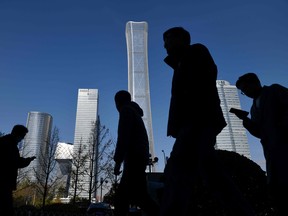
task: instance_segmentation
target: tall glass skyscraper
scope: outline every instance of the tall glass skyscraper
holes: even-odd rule
[[[73,151],[75,154],[82,144],[82,148],[84,147],[83,155],[89,151],[89,147],[86,147],[90,145],[90,140],[92,130],[97,120],[98,112],[98,89],[78,89],[78,99],[77,104],[76,119],[74,139],[74,144]],[[78,196],[80,197],[89,198],[89,183],[90,179],[88,175],[84,175],[79,184],[83,189]],[[87,162],[85,166],[89,169],[90,162]],[[96,181],[96,169],[95,172],[95,178],[93,183],[97,182]],[[96,160],[96,154],[95,157]]]
[[[148,134],[149,142],[150,153],[152,158],[155,156],[154,151],[154,142],[152,124],[152,120],[150,98],[149,76],[148,69],[148,53],[147,49],[148,39],[148,26],[147,22],[138,22],[130,21],[126,23],[126,38],[128,61],[128,90],[132,96],[132,100],[138,103],[143,110],[144,114],[143,119]],[[155,171],[154,166],[151,170]]]
[[[224,80],[217,80],[217,87],[219,95],[221,101],[221,105],[222,109],[227,125],[217,137],[216,149],[220,149],[232,151],[240,154],[245,156],[251,160],[251,157],[247,137],[246,130],[242,124],[242,120],[238,119],[235,115],[230,113],[229,111],[232,107],[236,108],[241,109],[239,95],[236,86],[232,85],[228,82]]]
[[[39,175],[43,169],[40,164],[41,157],[45,157],[46,156],[49,145],[53,120],[52,116],[50,114],[41,112],[33,112],[28,112],[27,123],[27,127],[29,131],[25,137],[23,143],[23,145],[20,151],[23,157],[29,157],[36,156],[36,159],[32,161],[28,167],[21,169],[20,173],[28,177],[32,182],[36,181],[34,169]]]

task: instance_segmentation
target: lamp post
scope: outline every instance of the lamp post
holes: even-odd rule
[[[164,159],[164,167],[165,167],[167,162],[165,152],[166,151],[162,150]]]
[[[149,172],[151,173],[152,172],[151,167],[155,165],[154,164],[158,162],[158,157],[154,157],[154,160],[151,156],[151,153],[150,155],[149,162],[148,167],[149,165]]]

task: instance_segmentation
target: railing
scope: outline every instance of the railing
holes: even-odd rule
[[[14,216],[87,216],[87,214],[85,213],[76,213],[66,212],[68,213],[62,212],[45,212],[38,210],[40,211],[34,210],[15,210],[15,212]]]

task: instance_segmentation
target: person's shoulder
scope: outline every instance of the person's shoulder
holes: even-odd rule
[[[206,47],[204,44],[200,43],[195,43],[190,45],[192,47]]]
[[[3,144],[9,142],[11,139],[11,135],[9,134],[7,134],[0,137],[0,143]]]
[[[130,104],[132,103],[130,103],[125,105],[121,108],[120,115],[133,115],[135,111],[135,108]]]
[[[288,90],[288,88],[284,86],[277,83],[273,83],[275,84],[271,84],[270,86],[267,86],[271,89],[278,90],[276,89],[282,90],[286,90],[284,91]]]
[[[190,47],[194,49],[208,49],[204,44],[200,43],[193,43],[195,44],[191,44]]]
[[[287,95],[288,97],[288,88],[282,85],[275,83],[273,84],[272,84],[269,86],[263,86],[263,89],[268,89],[266,90],[272,93],[272,94],[277,95],[279,94],[283,96],[283,95]]]
[[[204,44],[200,43],[194,43],[196,44],[191,44],[190,47],[190,52],[192,53],[196,53],[200,54],[201,53],[205,54],[210,53],[209,50]]]
[[[145,115],[144,114],[143,110],[139,105],[139,104],[133,101],[131,101],[131,105],[133,109],[135,109],[136,112],[141,116]]]
[[[4,134],[6,135],[0,136],[0,138],[1,140],[9,138],[11,135],[9,134]]]

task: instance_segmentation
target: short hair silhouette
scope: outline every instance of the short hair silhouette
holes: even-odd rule
[[[11,134],[15,134],[19,135],[20,134],[24,134],[28,133],[28,129],[23,125],[15,125],[12,130],[11,133]]]
[[[122,104],[123,103],[132,101],[131,100],[131,95],[128,91],[124,90],[121,90],[116,93],[114,99],[115,97],[115,101]]]
[[[163,33],[163,37],[164,41],[165,39],[168,35],[173,35],[173,37],[179,37],[183,39],[183,42],[187,43],[185,44],[190,44],[191,42],[191,37],[189,32],[182,27],[174,27],[169,29]]]
[[[239,77],[237,81],[236,82],[236,86],[239,90],[239,86],[240,87],[242,83],[255,83],[260,84],[260,81],[258,77],[255,73],[247,73]]]

